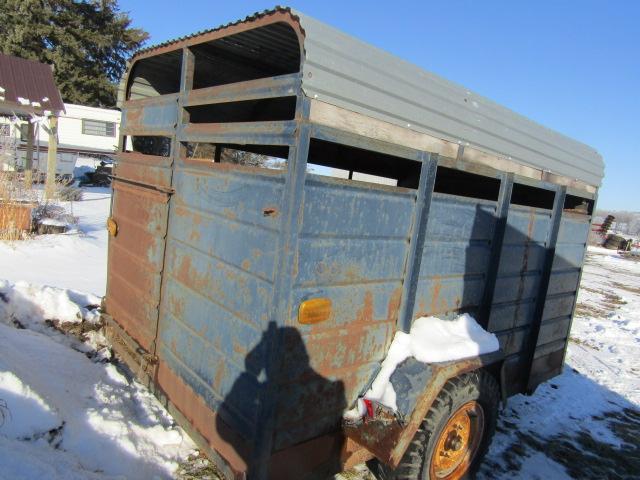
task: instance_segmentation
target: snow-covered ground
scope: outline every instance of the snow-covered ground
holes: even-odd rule
[[[107,242],[105,222],[108,215],[110,195],[107,189],[87,188],[83,200],[64,205],[79,220],[76,228],[63,235],[44,235],[25,241],[0,244],[0,479],[148,478],[216,478],[203,459],[183,463],[196,447],[148,391],[114,363],[99,331],[96,307],[105,290]],[[610,250],[590,249],[584,274],[564,373],[543,385],[532,397],[518,396],[511,398],[502,414],[494,441],[479,476],[484,479],[640,478],[640,262],[622,258]],[[337,476],[344,478],[371,478],[365,473]]]
[[[109,188],[86,188],[83,193],[83,197],[81,201],[63,203],[67,211],[78,219],[77,227],[62,235],[45,235],[37,236],[28,241],[0,242],[0,278],[13,282],[23,281],[39,285],[43,284],[90,293],[100,296],[105,294],[106,278],[107,233],[105,223],[109,213],[111,196]]]
[[[480,479],[511,478],[538,480],[591,479],[640,479],[640,262],[623,258],[614,251],[589,247],[563,374],[540,386],[532,397],[519,395],[509,399],[507,407],[502,413],[497,432],[480,474]]]

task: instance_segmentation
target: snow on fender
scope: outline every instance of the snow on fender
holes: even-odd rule
[[[390,379],[397,367],[408,358],[413,357],[420,362],[427,363],[445,362],[463,359],[493,352],[499,350],[499,343],[497,337],[483,329],[471,315],[465,313],[452,320],[446,320],[435,317],[419,317],[413,324],[409,334],[402,332],[396,332],[386,357],[382,363],[381,368],[370,388],[363,397],[359,398],[355,407],[344,414],[344,419],[352,423],[366,414],[368,401],[376,402],[396,412],[397,410],[396,393]]]

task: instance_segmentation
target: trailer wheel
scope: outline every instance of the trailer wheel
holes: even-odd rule
[[[461,375],[448,381],[432,405],[400,463],[394,471],[379,462],[378,477],[382,480],[455,480],[472,477],[480,465],[493,437],[497,420],[500,396],[499,387],[494,377],[487,372],[480,370]]]

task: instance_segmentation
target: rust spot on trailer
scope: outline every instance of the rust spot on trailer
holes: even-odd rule
[[[240,343],[238,343],[235,339],[233,342],[233,351],[242,356],[246,356],[247,352],[248,352],[247,347]]]
[[[402,298],[402,288],[398,287],[393,291],[389,300],[388,306],[387,319],[395,321],[397,318]]]
[[[182,318],[184,315],[184,307],[185,303],[183,297],[178,297],[172,294],[169,299],[170,309],[174,315],[178,318]]]
[[[132,128],[139,127],[143,125],[143,116],[144,108],[134,108],[130,107],[126,109],[125,114],[126,124],[127,128]]]
[[[276,217],[279,215],[279,211],[276,207],[268,206],[263,208],[263,216],[268,217]]]
[[[438,310],[438,303],[442,287],[439,276],[434,279],[434,284],[432,292],[431,305],[431,313],[436,313]]]
[[[236,220],[237,218],[237,214],[233,209],[229,208],[225,208],[224,207],[223,212],[224,217],[230,220]]]
[[[221,383],[225,376],[226,370],[225,363],[223,362],[219,362],[213,383],[213,388],[218,392],[222,391],[221,390]]]
[[[367,291],[364,296],[364,302],[363,306],[357,313],[356,321],[364,323],[367,322],[371,322],[373,319],[373,295],[371,291]]]

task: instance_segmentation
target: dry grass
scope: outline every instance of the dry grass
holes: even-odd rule
[[[32,184],[26,186],[22,172],[0,171],[0,240],[12,241],[25,239],[30,237],[39,218],[57,218],[63,216],[62,220],[69,220],[64,209],[58,204],[59,200],[72,201],[81,197],[81,192],[76,192],[62,182],[56,182],[53,199],[45,200],[43,196],[44,192]]]
[[[0,240],[16,240],[23,239],[31,229],[31,210],[37,205],[38,197],[37,193],[32,186],[26,186],[21,175],[17,172],[5,171],[0,171]]]

